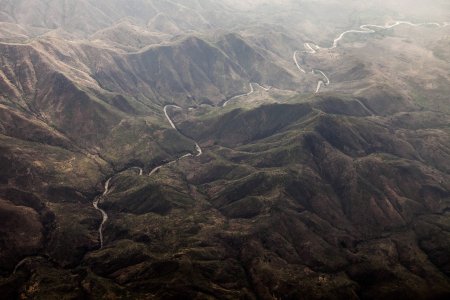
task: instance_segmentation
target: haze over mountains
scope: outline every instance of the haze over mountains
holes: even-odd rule
[[[450,295],[450,4],[446,1],[358,1],[308,0],[300,1],[132,0],[53,0],[0,1],[0,294],[8,299],[240,299],[447,299]]]

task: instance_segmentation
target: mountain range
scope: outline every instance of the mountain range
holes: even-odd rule
[[[89,0],[0,0],[0,293],[7,299],[445,299],[450,297],[450,196],[449,13],[447,1],[413,2],[334,1],[134,0],[93,1]]]

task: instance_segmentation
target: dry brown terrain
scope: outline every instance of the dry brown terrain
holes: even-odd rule
[[[450,27],[443,22],[450,20],[447,1],[355,1],[294,1],[136,0],[130,1],[0,0],[0,294],[6,299],[447,299],[450,295],[450,101],[449,97]],[[383,25],[394,20],[438,23],[420,26],[403,25],[370,33],[346,35],[334,49],[326,49],[340,33],[367,24]],[[107,215],[102,228],[103,248],[98,230],[102,220],[101,208]],[[320,45],[323,49],[307,48],[303,44]],[[324,81],[316,94],[318,80]]]

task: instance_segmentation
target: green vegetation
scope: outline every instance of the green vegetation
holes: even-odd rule
[[[344,30],[358,29],[363,23],[383,24],[398,19],[439,22],[446,1],[319,1],[151,0],[127,1],[92,0],[62,1],[24,0],[1,2],[0,13],[0,296],[9,299],[411,299],[448,299],[450,294],[450,185],[449,48],[444,25],[402,26],[369,34],[348,34],[336,48],[302,52],[304,42],[327,47]],[[162,108],[168,104],[180,106],[168,111],[178,130],[173,129]],[[331,81],[316,93],[317,81],[324,79],[317,70],[322,70]],[[305,73],[292,61],[294,52]],[[100,246],[99,225],[105,242]],[[202,154],[197,156],[196,144],[202,147]],[[95,199],[102,211],[92,206]],[[108,215],[103,224],[101,211]]]

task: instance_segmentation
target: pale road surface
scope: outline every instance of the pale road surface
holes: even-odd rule
[[[155,173],[163,167],[169,165],[173,164],[175,162],[187,157],[194,156],[190,153],[188,153],[174,160],[156,167],[151,170],[149,174],[149,176],[153,175]],[[166,105],[163,110],[166,118],[173,129],[174,129],[180,134],[181,134],[170,117],[167,110],[171,107],[174,108],[178,109],[182,109],[181,107],[174,105]],[[195,146],[197,153],[196,157],[200,156],[203,153],[201,148],[198,144],[198,143],[194,141],[195,142]]]
[[[178,131],[176,127],[171,119],[168,114],[167,109],[170,107],[181,109],[181,107],[174,105],[166,105],[164,108],[164,113],[172,128]]]
[[[241,97],[249,96],[254,93],[255,89],[254,91],[253,85],[255,85],[260,88],[267,92],[268,91],[269,91],[272,87],[267,88],[258,83],[252,82],[250,83],[249,84],[250,88],[250,92],[235,96],[229,99],[223,103],[222,107],[226,107],[229,102]]]
[[[322,85],[328,86],[330,83],[330,81],[326,74],[322,71],[320,70],[314,69],[310,72],[313,74],[320,73],[325,79],[325,81],[321,80],[318,81],[315,93],[319,92]],[[293,57],[295,63],[298,69],[305,74],[306,74],[306,72],[304,68],[302,68],[298,62],[297,57],[297,53],[300,51],[295,51]],[[301,51],[304,53],[310,53],[312,54],[318,52],[312,48],[309,43],[306,43],[304,44],[307,49],[310,49],[307,51]]]
[[[173,129],[174,129],[181,135],[183,135],[177,128],[174,123],[173,121],[168,114],[167,109],[170,107],[178,109],[182,109],[181,107],[174,105],[166,105],[164,108],[164,112],[166,117]],[[196,157],[201,156],[203,152],[201,148],[197,142],[195,140],[195,146],[197,153]],[[176,160],[189,156],[189,154],[187,154],[185,155]]]
[[[407,25],[415,27],[426,26],[437,26],[438,28],[442,28],[448,26],[448,22],[444,22],[443,24],[435,23],[437,22],[421,23],[414,23],[406,21],[396,21],[392,24],[383,26],[368,24],[359,26],[361,30],[348,30],[340,34],[333,42],[333,46],[327,49],[333,49],[337,47],[340,40],[342,40],[346,34],[351,33],[365,33],[363,34],[371,33],[375,33],[376,31],[370,28],[384,29],[388,29],[401,25]]]
[[[201,156],[203,152],[201,148],[196,141],[195,145],[197,152],[197,153],[196,157]]]
[[[17,270],[29,259],[32,257],[26,257],[23,259],[18,263],[16,265],[14,269],[12,274],[16,274]]]
[[[143,169],[139,167],[132,167],[128,169],[131,170],[137,170],[140,177],[141,176],[143,175]]]
[[[298,69],[302,72],[306,74],[306,72],[299,64],[297,60],[296,54],[300,51],[296,50],[293,55],[293,58],[296,65]]]
[[[324,83],[326,86],[330,84],[330,81],[326,74],[322,71],[317,69],[314,69],[313,72],[315,74],[317,72],[321,74],[325,79]]]
[[[328,86],[330,84],[330,80],[329,79],[323,71],[317,69],[313,69],[312,72],[314,74],[318,73],[324,77],[325,79],[325,81],[321,80],[319,80],[317,85],[315,93],[318,93],[322,85]]]
[[[322,86],[324,82],[321,80],[319,80],[317,84],[317,86],[315,91],[316,95],[320,90],[320,89]]]
[[[368,112],[371,116],[375,116],[371,110],[361,101],[358,99],[355,100],[367,111],[365,112]]]
[[[101,212],[102,216],[102,221],[98,229],[100,242],[100,248],[103,248],[103,227],[106,222],[107,222],[108,218],[108,216],[106,212],[102,209],[98,207],[98,205],[101,199],[107,195],[109,191],[109,185],[112,178],[109,178],[105,183],[104,187],[104,191],[102,195],[95,198],[93,205],[95,209]]]
[[[296,50],[293,55],[294,61],[297,67],[302,73],[306,74],[305,69],[300,66],[297,59],[297,53],[303,53],[314,54],[318,52],[316,51],[322,49],[329,50],[334,49],[338,46],[340,41],[349,33],[365,34],[375,33],[377,29],[384,30],[393,28],[400,25],[407,25],[415,27],[426,26],[435,26],[439,28],[450,26],[450,22],[445,22],[441,24],[436,22],[422,23],[414,23],[407,21],[396,21],[392,24],[380,25],[366,24],[359,27],[361,29],[353,29],[345,31],[335,38],[331,47],[327,48],[323,48],[315,44],[311,43],[304,43],[304,48],[307,50],[301,51]],[[323,71],[313,69],[313,73],[316,71],[320,73],[325,77],[326,81],[319,80],[317,86],[315,93],[318,93],[323,85],[327,86],[331,83],[329,79]]]
[[[251,95],[254,91],[254,89],[252,85],[252,83],[249,84],[250,88],[250,92],[243,94],[235,96],[231,98],[223,103],[222,107],[226,107],[226,106],[229,102],[238,98]]]
[[[265,91],[269,91],[271,87],[267,88],[263,86],[258,83],[252,83],[259,87]]]
[[[303,53],[315,54],[320,49],[333,49],[337,47],[340,40],[344,38],[347,33],[361,33],[365,34],[370,33],[375,33],[376,31],[369,28],[385,29],[389,29],[402,24],[408,25],[416,27],[421,26],[436,26],[440,28],[450,26],[450,22],[445,22],[441,24],[435,22],[414,24],[406,21],[397,21],[392,24],[383,26],[368,24],[359,26],[361,30],[348,30],[342,33],[335,39],[334,39],[332,47],[328,48],[322,48],[316,44],[304,43],[305,50],[300,52]],[[108,194],[110,183],[113,177],[111,177],[104,183],[104,191],[102,195],[95,198],[93,202],[93,205],[95,209],[101,212],[102,220],[98,230],[100,243],[100,248],[103,248],[103,228],[108,219],[107,213],[102,209],[98,207],[100,200]],[[320,73],[325,78],[325,82],[321,80],[319,81],[315,92],[318,93],[322,85],[326,86],[330,84],[330,80],[323,71],[313,69],[312,74],[316,71]],[[156,167],[148,174],[151,176],[164,166],[172,164],[181,159],[188,157],[193,156],[190,152],[175,160]],[[171,107],[182,109],[178,106],[174,105],[166,105],[164,108],[164,113],[172,128],[176,130],[181,134],[178,130],[168,114],[167,109]],[[254,91],[252,84],[250,82],[250,92],[248,93],[236,96],[226,101],[223,105],[224,108],[230,101],[240,97],[251,95]],[[301,72],[306,74],[306,72],[299,64],[296,56],[300,51],[296,50],[293,55],[293,59],[297,67]],[[195,145],[197,153],[196,157],[200,156],[204,153],[196,141]],[[29,258],[25,258],[17,264],[12,274],[14,274],[21,265]],[[137,169],[139,172],[139,176],[143,176],[143,169],[139,167],[133,167],[129,169]],[[358,100],[359,103],[363,106],[365,110],[369,112],[373,115],[369,109],[362,103]],[[257,83],[254,83],[267,92],[270,88],[266,88]]]
[[[103,229],[104,225],[108,220],[108,216],[106,212],[102,209],[98,207],[99,203],[108,193],[110,189],[110,182],[114,176],[106,180],[104,187],[104,191],[102,195],[95,198],[93,204],[95,209],[101,212],[102,216],[102,221],[98,231],[99,232],[100,248],[103,248],[104,243],[103,240]],[[156,167],[151,170],[148,176],[151,176],[157,172],[163,167],[171,165],[180,160],[185,158],[194,156],[193,154],[188,153],[174,160],[160,165]],[[170,125],[174,129],[181,135],[183,135],[177,128],[173,121],[170,117],[168,111],[169,108],[182,109],[182,108],[176,105],[167,105],[163,107],[164,114]],[[230,99],[223,104],[224,108],[228,102],[239,97],[251,95],[255,90],[250,82],[250,92],[242,95],[236,96]],[[199,144],[194,140],[195,144],[195,148],[197,152],[196,157],[203,155],[203,151]],[[139,176],[143,176],[143,169],[139,167],[132,167],[128,170],[135,169],[139,171]],[[257,83],[253,83],[267,92],[270,88],[264,87]]]
[[[48,259],[47,255],[35,255],[33,256],[29,256],[24,258],[19,262],[18,262],[13,270],[12,274],[16,274],[19,268],[23,265],[30,259],[35,258],[39,258]]]
[[[427,25],[441,27],[445,27],[450,25],[450,23],[446,22],[442,25],[438,23],[424,23],[416,24],[404,21],[396,21],[395,23],[384,26],[367,24],[360,26],[360,30],[348,30],[340,34],[333,42],[333,46],[325,49],[333,49],[337,47],[340,40],[344,38],[347,33],[373,33],[376,31],[369,28],[388,29],[403,24],[417,27],[418,26],[425,26]],[[101,212],[102,217],[102,221],[98,229],[100,242],[100,248],[103,248],[103,228],[108,219],[107,213],[102,209],[98,207],[100,201],[108,194],[110,186],[109,186],[113,176],[105,182],[103,195],[94,198],[93,205],[95,209]],[[156,167],[150,171],[149,176],[151,176],[163,167],[175,163],[181,159],[193,156],[193,154],[189,153],[169,162]],[[324,77],[325,81],[319,80],[316,90],[316,94],[324,84],[326,86],[330,84],[330,80],[324,72],[320,70],[312,69],[313,74],[319,73]],[[170,117],[167,110],[171,107],[177,109],[181,109],[181,107],[174,105],[166,105],[163,110],[166,118],[173,129],[174,129],[181,134]],[[324,49],[317,45],[309,43],[304,43],[305,51],[301,51],[303,53],[315,54],[320,49]],[[250,85],[250,92],[230,98],[230,99],[224,102],[223,107],[225,107],[229,102],[238,98],[251,95],[255,91],[251,82]],[[295,63],[297,67],[301,72],[306,74],[306,72],[299,64],[296,56],[300,51],[295,51],[293,57]],[[198,143],[194,140],[197,153],[196,157],[200,156],[204,153]],[[129,169],[137,169],[141,177],[143,174],[143,169],[139,167],[133,167]],[[271,88],[266,88],[257,83],[253,83],[266,91],[267,91]],[[360,102],[361,105],[369,112],[371,111]],[[21,261],[18,265],[23,264]]]

